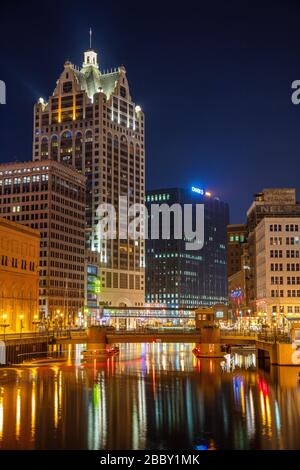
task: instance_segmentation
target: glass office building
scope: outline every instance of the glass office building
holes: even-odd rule
[[[146,303],[159,303],[171,307],[186,307],[207,306],[219,303],[227,303],[227,255],[226,251],[227,239],[226,228],[229,222],[229,209],[228,204],[213,196],[210,192],[195,187],[188,189],[173,188],[169,189],[151,190],[146,193],[146,205],[148,212],[149,230],[149,236],[146,242]],[[202,249],[194,250],[186,249],[186,240],[184,236],[180,239],[174,238],[174,223],[175,217],[171,216],[170,239],[151,239],[150,235],[151,231],[150,225],[152,204],[166,204],[170,206],[176,203],[180,204],[183,213],[184,204],[193,204],[193,213],[195,217],[195,204],[204,204],[204,244]],[[182,223],[184,226],[184,215]]]

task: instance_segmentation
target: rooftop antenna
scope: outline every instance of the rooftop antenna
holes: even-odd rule
[[[91,26],[89,31],[90,41],[90,49],[92,49],[92,31]]]

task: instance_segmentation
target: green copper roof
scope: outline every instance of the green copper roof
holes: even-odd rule
[[[100,76],[100,80],[101,86],[107,98],[108,99],[114,90],[119,76],[119,72],[117,71],[118,72],[107,73],[109,74],[104,74]]]
[[[119,72],[117,71],[110,73],[103,74],[94,66],[89,67],[83,67],[80,71],[73,69],[74,72],[82,89],[86,91],[89,97],[92,98],[94,94],[98,92],[101,87],[108,100],[114,90],[119,76]]]

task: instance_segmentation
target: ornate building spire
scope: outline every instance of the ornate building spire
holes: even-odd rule
[[[98,70],[99,66],[97,60],[97,54],[92,48],[92,28],[90,28],[89,31],[89,46],[90,46],[88,50],[84,52],[84,58],[83,67],[88,67],[92,66],[97,68]]]

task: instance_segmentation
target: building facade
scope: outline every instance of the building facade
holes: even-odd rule
[[[256,238],[256,228],[263,219],[268,218],[295,218],[300,217],[300,205],[296,199],[296,191],[292,188],[273,188],[269,189],[265,189],[254,196],[254,200],[247,212],[247,237],[249,260],[249,267],[250,267],[248,288],[249,302],[249,308],[252,310],[257,312],[257,305],[256,301],[257,297],[257,256],[256,251],[257,247]]]
[[[46,160],[42,162],[34,162],[10,163],[0,165],[0,216],[18,223],[40,231],[40,300],[39,311],[42,320],[69,323],[74,323],[79,312],[83,312],[84,304],[85,226],[85,177],[73,169],[57,162]]]
[[[246,242],[243,246],[243,251],[241,257],[241,269],[228,277],[228,293],[229,315],[231,319],[235,320],[239,318],[252,317],[254,314],[254,310],[250,308],[249,299],[249,290],[250,268],[249,261],[248,246]]]
[[[99,253],[91,251],[86,251],[86,261],[85,274],[86,278],[85,285],[85,309],[87,317],[87,324],[98,324],[101,316],[101,278],[99,258]]]
[[[102,289],[101,296],[103,302],[108,305],[117,305],[139,306],[144,304],[144,240],[135,244],[133,240],[117,238],[112,240],[100,239],[98,227],[99,217],[98,208],[99,204],[112,204],[118,214],[120,196],[128,197],[128,205],[144,202],[145,171],[144,164],[145,155],[144,142],[144,113],[132,100],[124,66],[105,72],[100,69],[96,52],[90,49],[84,53],[84,62],[80,69],[67,61],[57,82],[53,93],[46,102],[41,98],[34,108],[33,160],[55,160],[75,168],[87,177],[86,242],[87,249],[98,252],[100,256],[101,278]]]
[[[242,269],[242,260],[243,246],[246,241],[247,237],[247,228],[245,224],[232,224],[227,226],[227,260],[228,278]]]
[[[221,303],[227,304],[227,256],[226,252],[227,236],[226,229],[229,219],[229,209],[227,204],[214,197],[210,193],[199,190],[174,188],[148,191],[146,197],[146,205],[149,216],[149,223],[151,219],[151,205],[164,203],[170,206],[176,203],[183,208],[183,204],[204,204],[204,245],[202,249],[196,250],[186,250],[186,238],[178,239],[174,238],[174,223],[171,227],[170,239],[153,239],[149,238],[146,242],[146,302],[165,304],[170,307],[186,307],[209,306]]]
[[[228,296],[229,312],[232,319],[248,316],[251,312],[248,306],[248,296],[249,274],[250,273],[248,255],[247,232],[247,228],[246,224],[232,224],[227,226],[227,255],[228,277]]]
[[[255,229],[256,252],[256,309],[258,314],[266,317],[268,321],[275,319],[280,320],[286,317],[299,317],[300,311],[300,217],[266,217],[259,222]]]
[[[34,331],[38,316],[39,307],[38,303],[39,287],[39,266],[40,236],[38,231],[7,220],[1,217],[0,220],[0,326],[1,334],[5,332],[14,333],[26,331]]]

